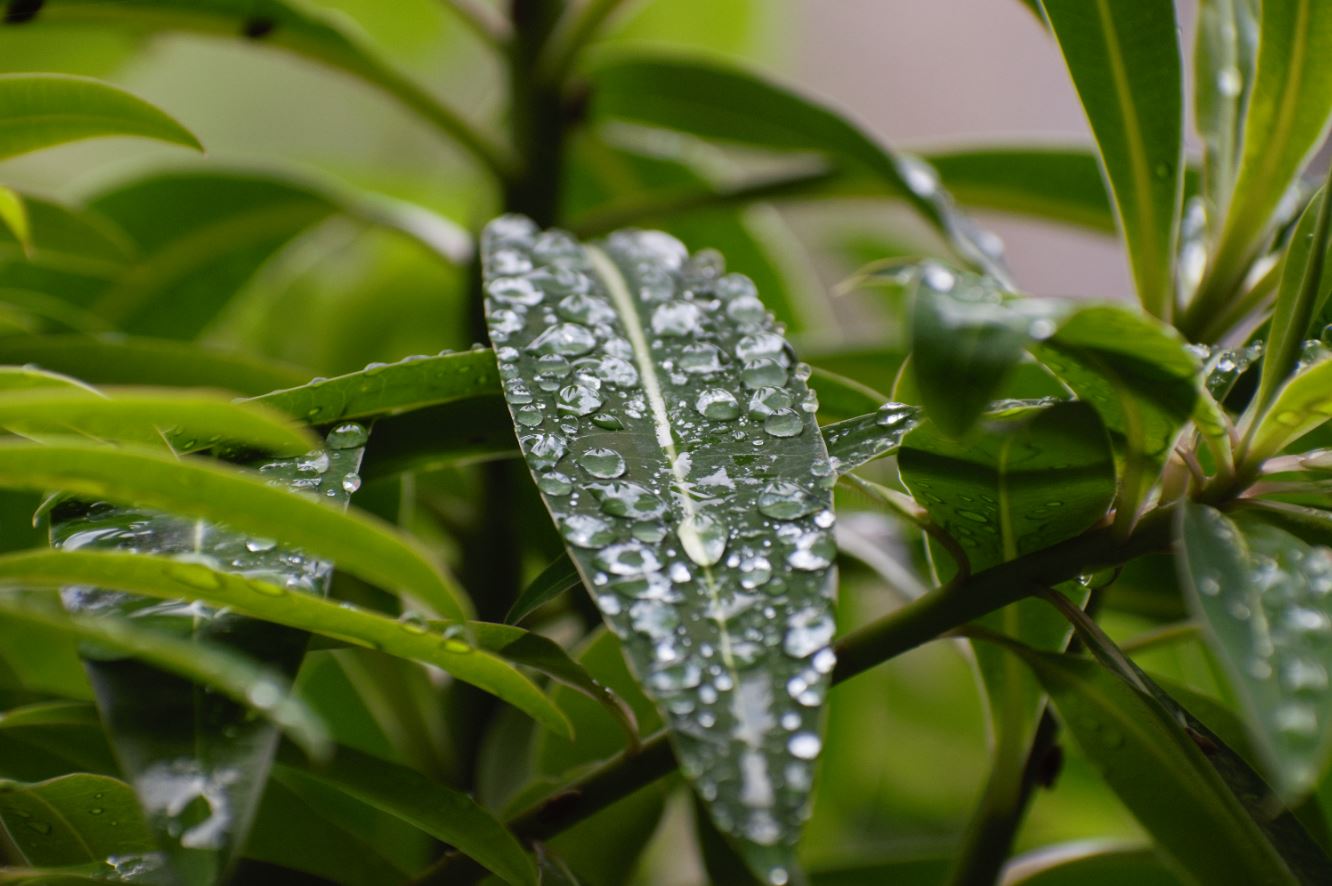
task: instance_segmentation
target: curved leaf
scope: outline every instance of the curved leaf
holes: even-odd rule
[[[30,222],[26,206],[22,197],[10,188],[0,185],[0,233],[8,232],[18,243],[26,255],[32,252],[32,235]]]
[[[1168,320],[1173,309],[1174,289],[1173,271],[1183,179],[1182,64],[1174,0],[1144,0],[1129,5],[1109,0],[1043,0],[1043,5],[1095,135],[1129,255],[1140,302],[1149,313]]]
[[[927,160],[938,172],[946,188],[963,206],[1010,213],[1067,223],[1104,233],[1116,232],[1115,216],[1097,157],[1085,148],[1005,147],[953,150],[928,154]]]
[[[317,500],[267,485],[259,476],[194,459],[177,460],[155,452],[71,444],[43,446],[0,443],[0,486],[38,491],[60,490],[95,500],[106,499],[132,506],[143,506],[216,521],[266,539],[278,538],[311,554],[335,561],[340,567],[396,592],[413,594],[452,618],[463,619],[469,603],[456,584],[433,564],[428,553],[378,520],[355,512],[346,514]]]
[[[1245,459],[1255,465],[1277,454],[1301,438],[1332,419],[1332,355],[1324,354],[1318,361],[1300,369],[1277,390],[1270,405],[1253,428],[1245,452]]]
[[[773,883],[785,882],[807,799],[812,762],[819,752],[819,709],[831,669],[833,539],[829,533],[832,469],[813,419],[809,392],[748,277],[721,274],[714,258],[690,259],[678,240],[657,232],[616,234],[600,247],[583,247],[559,230],[539,233],[531,222],[511,215],[491,223],[484,236],[488,322],[509,404],[530,469],[582,575],[648,692],[663,706],[686,774],[695,782],[720,828],[738,840],[751,867]]]
[[[0,557],[0,582],[38,587],[91,585],[169,600],[197,600],[255,618],[375,649],[404,658],[429,663],[514,705],[551,730],[568,735],[566,720],[532,682],[496,655],[469,645],[465,632],[455,634],[432,631],[427,624],[413,619],[396,620],[380,614],[302,593],[294,593],[262,579],[213,571],[200,564],[142,554],[65,551],[38,551]]]
[[[256,395],[305,383],[309,377],[308,372],[283,364],[269,362],[247,354],[219,350],[206,345],[161,339],[112,336],[53,335],[0,339],[0,361],[12,364],[30,364],[70,375],[95,384],[136,384],[223,389],[243,394]]]
[[[0,158],[6,158],[41,148],[84,139],[114,135],[141,136],[202,150],[199,141],[179,123],[162,111],[122,90],[89,78],[52,74],[2,74],[0,78]]]
[[[0,822],[28,865],[57,867],[93,863],[104,873],[111,873],[110,858],[124,856],[151,856],[156,854],[156,848],[132,790],[124,782],[106,776],[80,773],[60,777],[33,784],[0,780]]]
[[[941,189],[936,173],[920,159],[890,152],[839,113],[740,68],[669,56],[653,57],[642,54],[600,66],[593,73],[593,112],[602,117],[619,119],[688,132],[707,138],[744,144],[768,150],[821,152],[875,178],[891,193],[904,198],[949,241],[965,260],[984,270],[1003,277],[1002,265],[993,241],[959,213],[948,194]]]
[[[1196,125],[1202,137],[1204,164],[1203,176],[1209,216],[1213,219],[1213,232],[1219,232],[1219,220],[1226,218],[1243,148],[1242,139],[1248,102],[1253,88],[1258,51],[1259,0],[1202,0],[1199,6],[1194,58],[1195,109]]]
[[[286,777],[326,784],[382,811],[407,822],[474,859],[509,883],[518,886],[536,886],[538,879],[534,864],[516,838],[496,819],[466,794],[433,781],[410,768],[379,759],[343,746],[328,763],[311,766],[284,754],[284,772]]]
[[[410,357],[392,364],[370,366],[360,371],[313,381],[298,387],[274,391],[254,398],[250,401],[283,412],[310,424],[320,424],[400,413],[478,396],[499,394],[500,388],[493,352],[487,348],[460,352],[447,352],[434,356]]]

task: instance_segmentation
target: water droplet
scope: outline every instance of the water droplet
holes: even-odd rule
[[[724,553],[729,535],[728,531],[716,518],[704,513],[692,513],[682,520],[677,530],[677,534],[686,555],[695,563],[705,567],[713,565],[719,561]]]
[[[276,542],[270,539],[254,538],[250,538],[245,542],[245,546],[248,551],[252,553],[259,553],[271,551],[276,547]]]
[[[342,478],[341,487],[344,492],[348,494],[352,494],[358,491],[362,484],[362,479],[358,473],[349,473]]]
[[[818,571],[831,565],[836,553],[835,543],[829,534],[822,532],[809,532],[801,535],[795,541],[794,546],[787,559],[788,564],[791,568],[803,571]]]
[[[596,346],[596,337],[589,329],[581,325],[567,322],[557,324],[548,328],[529,345],[529,349],[540,354],[565,356],[566,357],[580,356],[589,352]]]
[[[598,392],[589,387],[579,384],[564,386],[560,391],[559,396],[558,409],[563,412],[581,416],[589,415],[599,409],[602,405],[603,401]]]
[[[803,431],[804,424],[799,414],[792,409],[784,409],[767,416],[764,421],[764,430],[771,436],[782,438],[787,438],[797,436]]]
[[[585,325],[594,325],[614,322],[616,316],[614,310],[602,299],[580,292],[565,296],[559,303],[556,310],[561,318]]]
[[[571,477],[557,471],[549,471],[539,477],[537,481],[538,488],[547,495],[556,496],[568,495],[573,489]]]
[[[362,425],[352,422],[348,422],[339,425],[332,429],[325,438],[327,446],[334,450],[344,450],[358,448],[366,444],[368,437],[368,433]]]
[[[638,384],[639,376],[635,367],[626,360],[615,356],[608,356],[602,358],[594,370],[594,374],[603,382],[627,388]]]
[[[540,304],[543,299],[543,292],[528,279],[523,277],[499,277],[489,281],[486,286],[487,292],[491,297],[503,303],[519,305],[529,307]]]
[[[792,520],[808,515],[821,507],[820,502],[798,485],[788,481],[773,481],[764,488],[758,498],[758,510],[767,516],[782,520]]]
[[[592,484],[588,487],[599,499],[603,511],[611,515],[639,520],[655,520],[665,513],[666,507],[663,501],[646,488],[636,483],[621,481],[601,484]]]
[[[817,757],[821,749],[821,742],[818,736],[811,732],[801,732],[792,736],[788,742],[788,750],[794,756],[803,760],[811,760]]]
[[[626,469],[625,461],[621,455],[612,449],[604,448],[594,448],[588,450],[578,457],[578,464],[591,476],[601,479],[613,479],[622,475]]]
[[[599,548],[615,540],[615,531],[611,524],[607,521],[592,515],[582,514],[572,514],[565,518],[561,527],[562,536],[571,544],[583,548]]]
[[[741,371],[741,380],[747,388],[780,387],[787,383],[787,370],[778,359],[770,357],[764,357],[745,362]]]
[[[653,551],[638,542],[634,541],[610,545],[599,552],[596,559],[599,566],[607,572],[618,576],[636,576],[659,571],[662,565]]]
[[[712,375],[722,370],[721,351],[714,345],[706,343],[686,345],[682,350],[677,362],[680,369],[687,373],[695,375]]]
[[[715,420],[731,421],[739,417],[740,409],[737,399],[731,392],[720,388],[710,388],[703,391],[699,394],[695,402],[695,408],[704,417]]]
[[[793,614],[789,620],[783,643],[784,652],[796,658],[804,658],[827,646],[831,642],[835,629],[835,623],[830,613],[818,608],[808,607]]]
[[[738,357],[743,361],[747,362],[765,358],[776,360],[783,366],[790,366],[790,360],[786,352],[786,341],[779,335],[767,332],[745,335],[736,343],[735,350]]]
[[[792,395],[783,388],[767,386],[759,388],[751,395],[748,406],[749,415],[759,418],[764,418],[783,410],[790,411],[794,401]]]
[[[554,467],[563,457],[567,448],[564,438],[556,434],[546,433],[538,433],[522,437],[520,441],[528,455],[529,463],[538,470],[544,470]]]
[[[701,313],[694,303],[677,300],[660,305],[654,310],[649,324],[654,334],[665,337],[681,337],[697,335],[701,330]]]
[[[544,420],[544,411],[538,406],[533,404],[521,407],[514,414],[515,421],[520,425],[527,428],[533,428],[539,426]]]

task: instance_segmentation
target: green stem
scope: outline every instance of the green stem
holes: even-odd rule
[[[835,646],[838,662],[832,676],[835,685],[923,644],[943,636],[977,618],[1087,571],[1113,566],[1169,545],[1174,513],[1167,509],[1146,514],[1129,537],[1120,539],[1106,526],[1048,548],[987,569],[956,585],[936,589],[896,611],[842,638]],[[659,732],[644,741],[639,752],[614,758],[590,774],[552,794],[510,819],[507,825],[519,838],[530,842],[548,839],[674,770],[678,764],[664,732]],[[412,882],[418,886],[470,883],[484,875],[481,868],[461,855],[449,854],[425,870]]]
[[[566,16],[543,54],[538,67],[538,74],[543,81],[557,84],[563,82],[584,48],[599,33],[606,21],[626,0],[589,0],[577,15]]]

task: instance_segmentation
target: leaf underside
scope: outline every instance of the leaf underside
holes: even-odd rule
[[[820,749],[821,708],[831,669],[834,589],[831,486],[836,476],[814,419],[814,399],[748,277],[724,275],[714,252],[690,258],[680,241],[656,232],[620,232],[599,246],[583,247],[562,231],[539,232],[527,219],[509,216],[493,222],[483,235],[488,319],[507,399],[529,467],[582,577],[646,690],[662,708],[683,768],[718,825],[762,877],[780,885],[791,876],[793,850],[809,801],[813,762]]]

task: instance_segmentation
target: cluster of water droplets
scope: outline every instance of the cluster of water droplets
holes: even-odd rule
[[[1187,345],[1187,350],[1202,363],[1206,388],[1216,402],[1222,402],[1234,386],[1238,379],[1261,359],[1263,352],[1263,341],[1257,341],[1247,346],[1236,348],[1227,348],[1202,344]]]
[[[326,595],[333,565],[268,539],[249,536],[224,526],[156,511],[97,502],[65,501],[52,511],[52,546],[66,550],[109,550],[150,554],[174,560],[167,570],[180,583],[206,591],[220,586],[210,570],[245,576],[258,594],[289,591]],[[217,849],[229,844],[236,824],[232,791],[253,786],[240,784],[239,769],[190,755],[145,761],[131,775],[148,817],[188,849]],[[196,601],[158,599],[76,585],[62,589],[63,605],[72,612],[109,615],[150,623],[153,628],[226,644],[255,631],[281,630]],[[268,483],[345,506],[361,483],[357,472],[368,435],[360,424],[342,423],[326,434],[325,447],[298,457],[266,460],[255,466]],[[282,702],[282,693],[268,683],[254,685],[249,696],[254,708],[271,708]],[[244,712],[231,728],[248,729],[253,721]],[[101,661],[116,660],[115,654],[88,650]],[[246,648],[247,653],[262,655],[271,650]]]
[[[834,470],[839,476],[869,461],[895,452],[906,435],[919,424],[922,411],[920,407],[902,403],[889,402],[884,404],[874,413],[840,422],[824,428],[823,432]]]
[[[1005,261],[1005,250],[1003,242],[997,234],[980,226],[960,209],[952,197],[943,187],[937,170],[925,160],[915,155],[899,153],[893,158],[896,171],[908,190],[919,200],[929,206],[936,217],[942,224],[958,253],[983,272],[1006,285],[1012,285]]]
[[[622,638],[633,666],[670,721],[682,764],[722,828],[756,846],[773,848],[772,882],[786,881],[781,864],[804,816],[820,741],[820,709],[834,662],[831,569],[835,553],[830,490],[836,479],[814,419],[817,402],[806,384],[809,368],[797,362],[747,276],[725,273],[721,256],[706,250],[691,257],[679,240],[658,232],[620,231],[593,254],[561,231],[539,231],[526,219],[506,216],[492,223],[483,235],[488,318],[505,391],[528,464],[610,627]],[[620,297],[604,277],[608,260],[627,290]]]
[[[1206,511],[1210,532],[1218,543],[1249,554],[1244,576],[1225,574],[1223,566],[1209,563],[1191,563],[1201,605],[1220,636],[1244,638],[1242,643],[1225,643],[1244,679],[1253,688],[1247,693],[1260,709],[1263,720],[1274,728],[1279,738],[1279,751],[1293,766],[1297,761],[1307,765],[1306,778],[1314,779],[1321,764],[1321,744],[1332,723],[1332,587],[1332,549],[1305,545],[1279,531],[1256,526],[1240,538],[1233,524],[1217,512]]]

